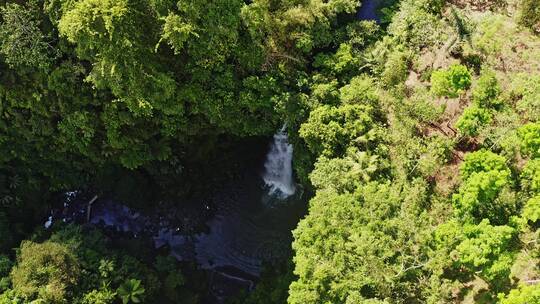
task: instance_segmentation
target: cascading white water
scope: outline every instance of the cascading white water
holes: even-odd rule
[[[292,166],[293,148],[291,144],[289,144],[285,125],[280,131],[276,133],[265,163],[265,171],[263,177],[264,182],[269,188],[269,194],[276,195],[282,199],[289,197],[295,193],[295,186],[292,175]]]

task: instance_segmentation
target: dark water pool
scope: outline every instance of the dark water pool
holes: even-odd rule
[[[152,238],[156,249],[167,250],[180,261],[194,262],[201,268],[210,271],[210,287],[216,299],[224,299],[240,289],[251,289],[260,275],[264,263],[270,263],[288,258],[291,253],[292,231],[305,212],[307,199],[303,195],[302,187],[297,186],[295,194],[285,197],[269,187],[264,183],[265,160],[271,153],[272,138],[261,147],[242,151],[257,154],[246,155],[245,160],[250,163],[242,168],[242,172],[228,179],[211,193],[200,198],[192,198],[189,203],[179,202],[165,210],[158,208],[149,212],[139,213],[129,208],[122,202],[100,197],[92,206],[90,222],[107,230],[138,237],[143,236]],[[81,198],[78,202],[76,193],[70,193],[61,216],[67,221],[84,222],[87,216],[86,199]],[[192,229],[202,225],[193,221],[203,221],[202,229]]]
[[[380,17],[377,15],[377,11],[381,5],[382,5],[384,0],[362,0],[361,2],[361,6],[357,13],[357,18],[363,20],[374,20],[378,22],[380,21]]]

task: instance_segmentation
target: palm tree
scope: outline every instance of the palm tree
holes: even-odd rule
[[[141,286],[141,281],[136,279],[131,279],[120,285],[121,286],[117,289],[117,293],[122,300],[123,304],[127,304],[131,302],[134,303],[141,303],[141,296],[144,294],[145,290],[143,286]]]

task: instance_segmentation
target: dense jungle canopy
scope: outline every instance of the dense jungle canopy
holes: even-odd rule
[[[377,20],[361,20],[357,14],[366,0],[0,0],[0,304],[22,303],[73,304],[154,303],[204,303],[209,290],[207,274],[196,265],[183,263],[138,239],[119,239],[94,225],[57,222],[49,230],[42,227],[58,194],[76,189],[88,193],[130,193],[141,200],[130,207],[143,210],[160,207],[158,200],[192,197],[215,186],[208,177],[234,169],[217,167],[208,161],[251,138],[268,138],[284,125],[294,150],[293,166],[296,180],[309,199],[307,210],[294,230],[290,256],[266,268],[253,290],[240,292],[224,300],[229,303],[276,304],[475,303],[540,304],[540,58],[540,1],[531,0],[377,0]],[[117,187],[115,180],[135,180]]]

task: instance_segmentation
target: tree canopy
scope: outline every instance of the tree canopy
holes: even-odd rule
[[[0,303],[66,303],[83,304],[212,302],[220,289],[220,275],[171,254],[174,248],[153,248],[153,233],[129,233],[100,228],[96,224],[71,222],[58,197],[69,191],[114,198],[140,214],[154,214],[161,229],[162,213],[173,213],[179,231],[192,240],[207,232],[204,224],[214,216],[212,191],[229,187],[227,181],[246,179],[238,166],[256,166],[247,159],[256,158],[259,152],[230,156],[251,143],[256,151],[281,127],[292,147],[297,196],[264,210],[279,211],[296,199],[305,212],[291,233],[294,241],[279,245],[290,249],[279,261],[260,259],[265,268],[257,282],[225,299],[233,303],[347,304],[368,303],[535,303],[539,298],[540,262],[540,6],[536,0],[420,0],[380,1],[332,0],[10,0],[0,2]],[[59,212],[67,218],[47,228],[42,223]],[[201,217],[201,227],[183,227]],[[366,10],[374,20],[359,20]],[[196,205],[201,211],[185,211]]]

